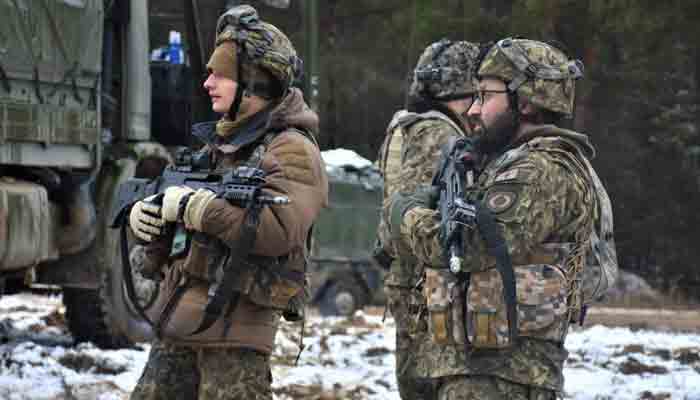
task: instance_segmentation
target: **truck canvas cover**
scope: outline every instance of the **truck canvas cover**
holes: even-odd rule
[[[102,0],[0,0],[0,164],[11,164],[88,169],[96,168],[99,153],[99,105],[103,18]]]

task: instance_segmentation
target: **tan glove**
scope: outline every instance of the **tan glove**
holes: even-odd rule
[[[129,224],[134,234],[140,239],[149,243],[155,240],[162,232],[162,227],[165,223],[161,218],[161,206],[151,202],[158,195],[154,195],[137,202],[132,207],[129,217]]]
[[[216,198],[216,194],[208,189],[199,189],[189,199],[183,218],[185,225],[188,229],[193,229],[201,232],[203,230],[202,223],[202,217],[209,203]]]
[[[186,186],[176,186],[167,188],[164,193],[162,209],[162,219],[166,222],[178,222],[178,216],[180,209],[185,207],[189,197],[195,192],[193,189]],[[179,218],[183,218],[181,214]]]

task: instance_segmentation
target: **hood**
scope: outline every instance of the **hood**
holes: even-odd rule
[[[255,141],[270,131],[281,131],[290,127],[305,131],[317,137],[319,129],[319,119],[317,115],[305,102],[301,91],[296,88],[291,88],[283,99],[278,103],[249,117],[246,121],[236,128],[232,134],[225,137],[220,136],[216,134],[216,127],[217,121],[206,122],[194,124],[192,128],[192,134],[203,143],[217,147],[225,153],[232,153],[245,146]]]
[[[526,129],[514,143],[510,148],[516,147],[537,137],[560,137],[567,139],[579,148],[588,159],[592,159],[596,156],[596,151],[587,135],[566,129],[560,128],[554,125],[538,125]]]
[[[291,127],[306,131],[312,134],[316,137],[319,132],[319,117],[305,102],[301,91],[296,88],[291,88],[279,104],[271,111],[268,126],[271,130],[282,130],[286,128]]]

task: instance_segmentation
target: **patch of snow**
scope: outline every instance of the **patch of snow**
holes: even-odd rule
[[[381,317],[358,312],[353,318],[323,318],[311,315],[307,320],[304,341],[306,347],[295,367],[294,362],[298,351],[299,325],[284,323],[279,332],[273,358],[273,390],[277,400],[324,398],[346,398],[399,400],[394,372],[395,326],[391,317],[382,324]],[[572,332],[567,337],[566,348],[571,353],[564,370],[566,399],[579,400],[662,398],[690,400],[700,400],[700,335],[596,326]],[[134,349],[103,351],[88,343],[75,346],[39,344],[28,340],[16,340],[0,345],[0,400],[57,400],[70,399],[125,400],[133,389],[147,360],[150,347],[146,344]],[[15,329],[26,327],[34,332],[38,329],[61,329],[47,326],[44,316],[61,311],[60,298],[34,295],[17,295],[0,298],[0,327],[9,324]],[[630,365],[643,368],[638,372],[630,372]]]
[[[327,174],[331,183],[346,183],[359,185],[368,191],[378,190],[382,187],[383,181],[378,169],[374,166],[372,162],[362,157],[352,150],[339,148],[322,152]]]
[[[366,168],[372,166],[372,162],[362,157],[354,151],[341,148],[329,150],[321,152],[321,154],[327,169],[330,168],[335,168],[349,166],[358,169]]]

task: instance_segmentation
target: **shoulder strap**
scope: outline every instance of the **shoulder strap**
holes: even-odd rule
[[[453,120],[446,115],[438,111],[432,110],[424,113],[418,114],[422,119],[437,119],[446,122],[454,129],[458,132],[463,132],[463,128],[459,127]]]

